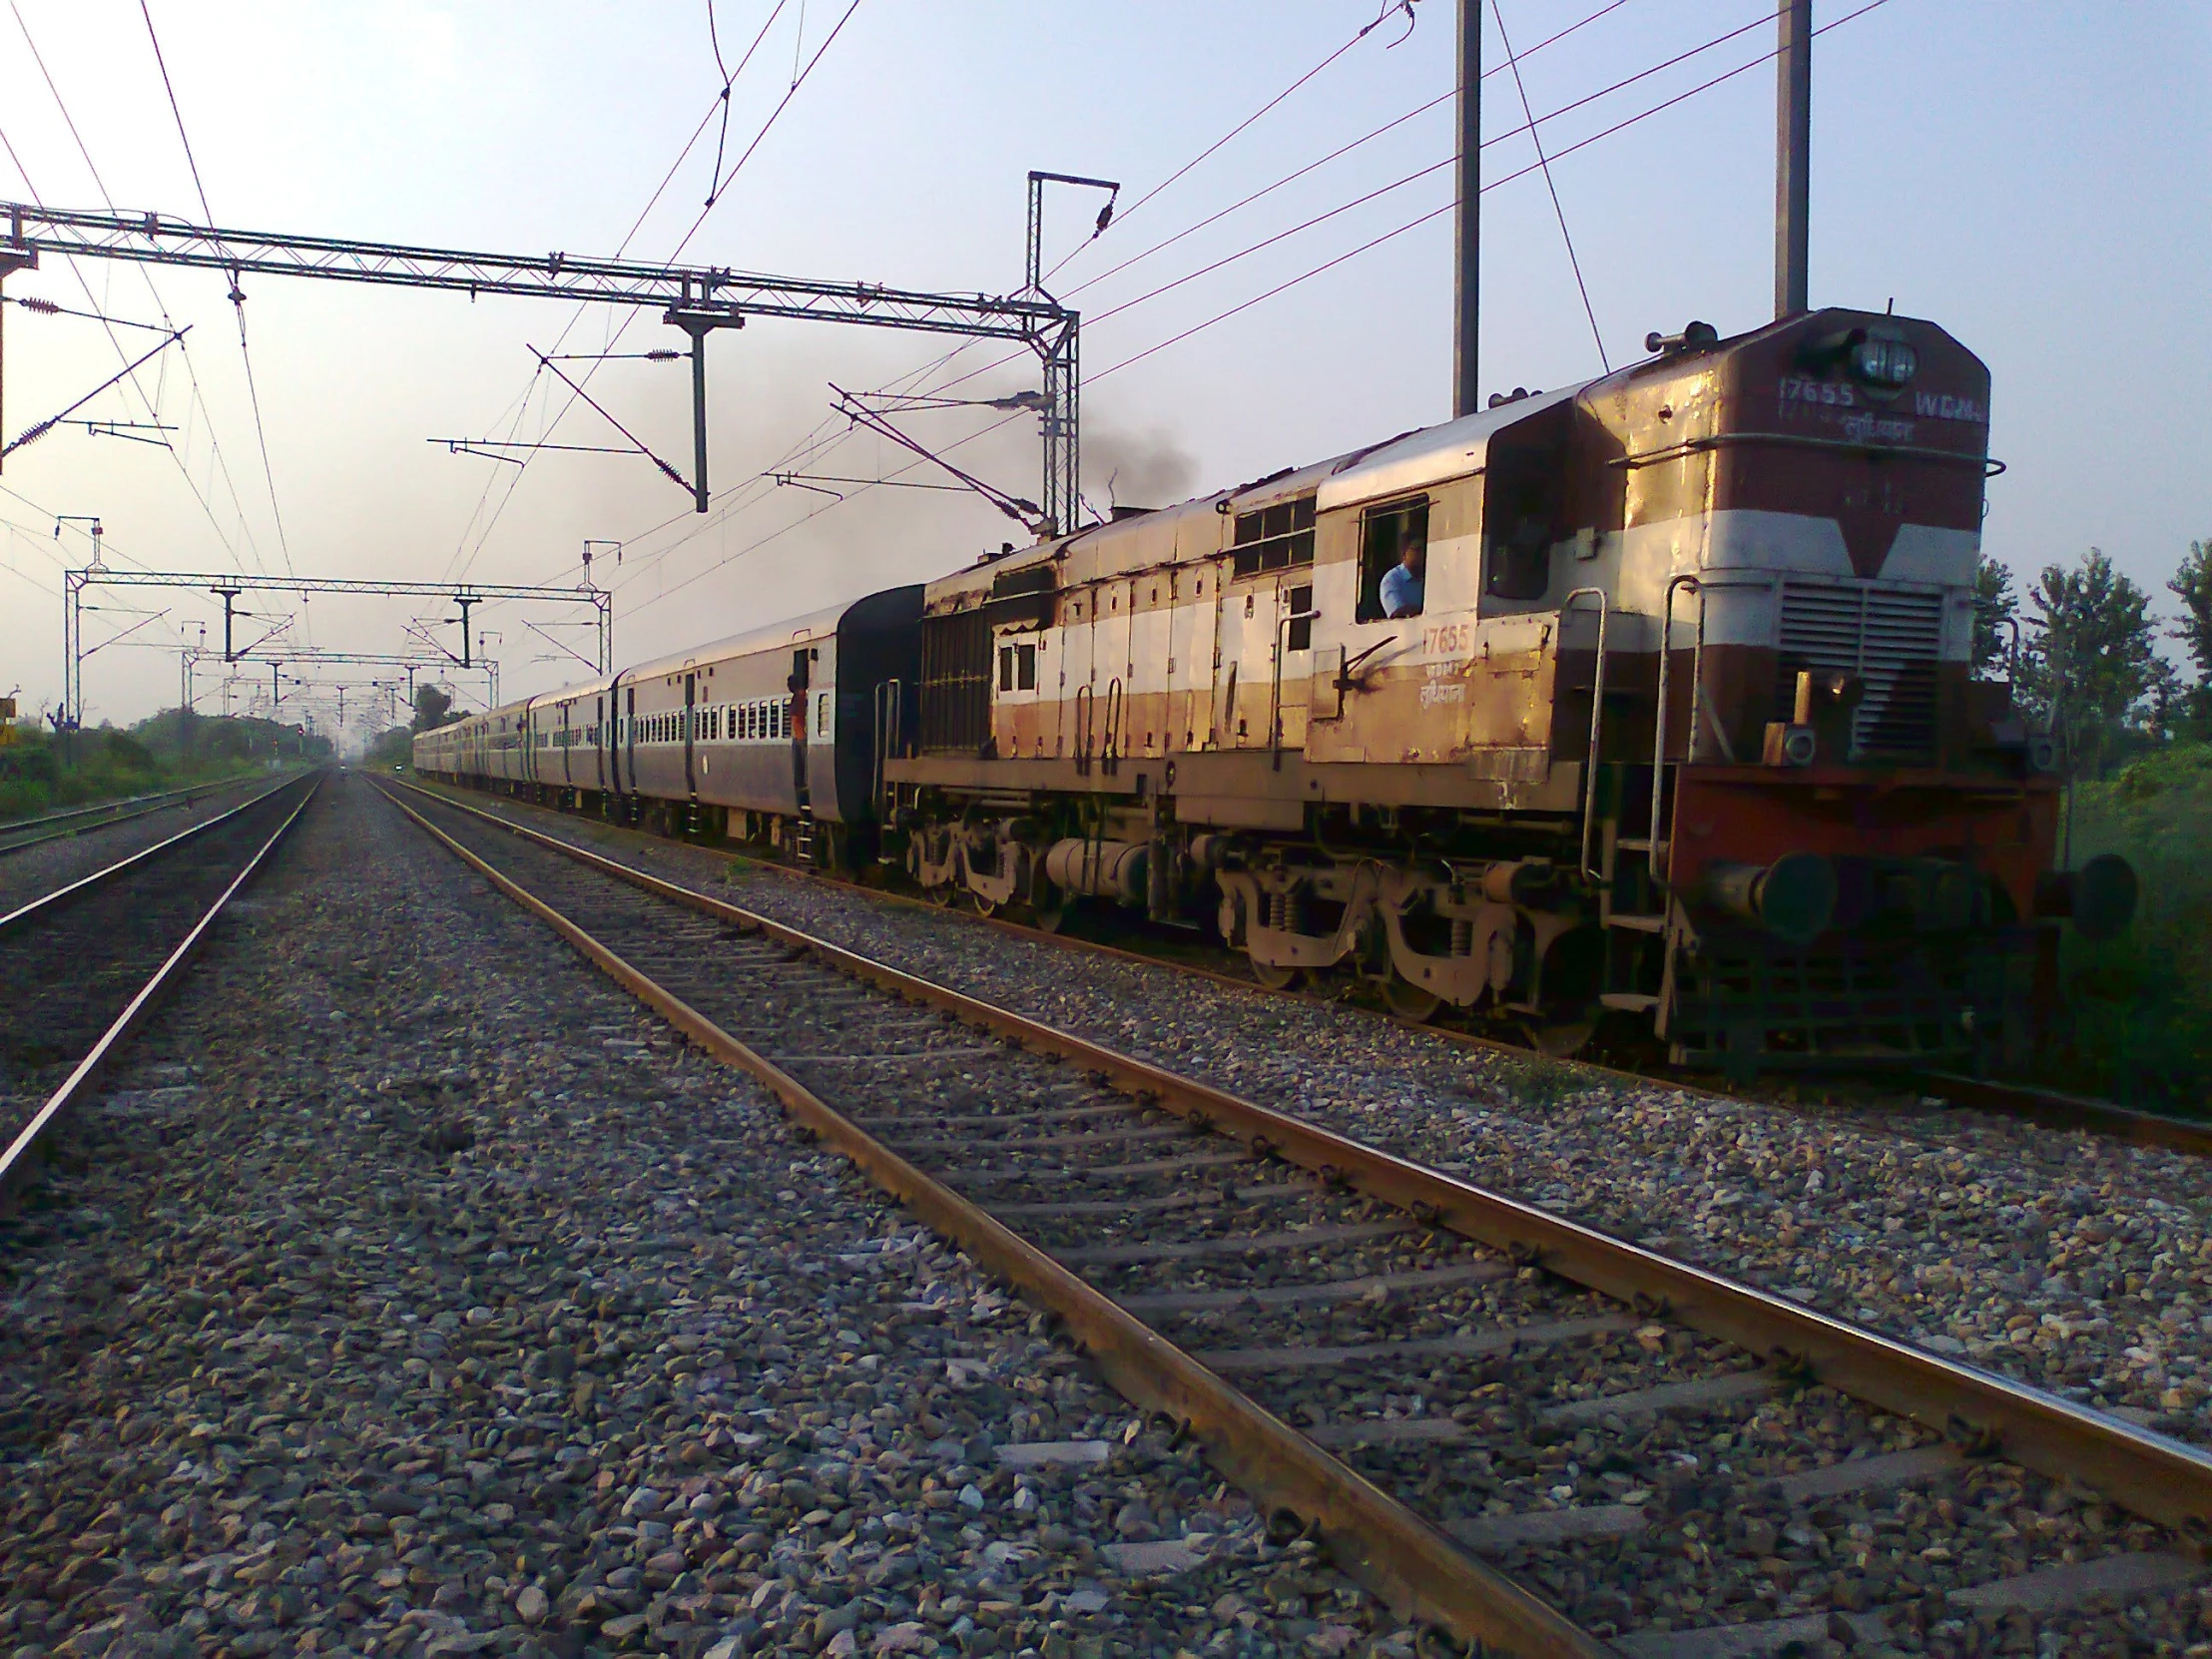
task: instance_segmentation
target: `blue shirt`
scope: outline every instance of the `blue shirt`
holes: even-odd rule
[[[1401,563],[1390,568],[1382,579],[1380,586],[1380,598],[1384,617],[1394,616],[1400,613],[1417,614],[1422,610],[1424,599],[1424,582],[1422,577],[1414,575]]]

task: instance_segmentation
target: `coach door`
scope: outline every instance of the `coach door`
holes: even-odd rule
[[[687,795],[693,800],[697,799],[695,736],[696,738],[697,674],[687,671],[684,678],[685,705],[683,715],[684,772]]]
[[[637,735],[637,718],[635,706],[635,686],[624,688],[623,713],[621,720],[620,747],[617,752],[616,787],[619,796],[624,790],[622,777],[626,766],[629,794],[636,795],[638,786],[636,751]]]
[[[787,724],[792,746],[793,777],[797,804],[802,810],[809,806],[807,695],[811,685],[810,650],[803,648],[794,651],[792,673],[788,682],[789,700],[787,711]]]
[[[595,788],[602,793],[606,790],[607,728],[608,697],[603,693],[595,698],[595,716],[592,730],[594,738]]]

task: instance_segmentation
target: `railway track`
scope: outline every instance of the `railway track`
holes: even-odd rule
[[[250,779],[241,777],[59,812],[0,825],[0,857],[41,845],[130,822],[181,805],[186,806]]]
[[[2194,1640],[2212,1457],[2163,1436],[1887,1339],[1064,1034],[440,796],[397,806],[705,1049],[761,1078],[803,1125],[1063,1326],[1129,1398],[1182,1424],[1289,1532],[1310,1531],[1402,1615],[1513,1654],[1766,1654],[1885,1642],[1925,1651],[1980,1652],[1985,1630],[2065,1653],[2123,1631]],[[1172,1571],[1204,1547],[1188,1538],[1130,1548],[1124,1571]],[[1103,1448],[1081,1443],[1000,1447],[1008,1461],[1094,1458]]]
[[[113,1057],[196,953],[211,927],[296,821],[319,782],[310,777],[287,780],[199,825],[0,915],[0,1195],[14,1190],[78,1102],[88,1095]]]
[[[2212,1123],[2139,1111],[2094,1098],[2007,1081],[1940,1072],[1899,1073],[1889,1096],[1916,1104],[1931,1097],[1958,1107],[2012,1117],[2062,1131],[2079,1131],[2196,1156],[2212,1156]],[[750,859],[751,865],[794,880],[827,882],[866,894],[870,899],[961,916],[965,921],[1073,952],[1144,963],[1261,995],[1309,1001],[1342,1001],[1296,987],[1273,988],[1245,973],[1198,962],[1173,951],[1137,949],[1063,932],[1047,932],[1006,917],[979,913],[772,859]],[[1594,1075],[1638,1082],[1662,1081],[1671,1086],[1734,1098],[1775,1100],[1771,1089],[1734,1089],[1711,1078],[1664,1070],[1648,1074],[1576,1057],[1571,1064]],[[1374,1017],[1416,1028],[1442,1040],[1485,1051],[1526,1055],[1537,1052],[1532,1047],[1443,1023],[1409,1021],[1378,1005],[1365,1009]],[[1809,1074],[1794,1074],[1781,1085],[1790,1088],[1811,1080]],[[427,791],[451,802],[455,794],[440,786]],[[1854,1078],[1851,1088],[1882,1087]],[[553,813],[505,801],[500,805]],[[683,842],[715,854],[722,849]],[[660,840],[641,830],[626,832]]]

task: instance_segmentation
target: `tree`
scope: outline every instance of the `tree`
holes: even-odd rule
[[[1976,677],[2010,658],[2018,605],[2008,568],[1985,555],[1978,558],[1975,582],[1975,614],[1972,667]]]
[[[424,684],[416,689],[414,702],[413,730],[418,733],[434,730],[451,723],[458,717],[452,711],[453,696],[434,685]]]
[[[2026,598],[2037,615],[2030,622],[2039,635],[2022,669],[2027,703],[2046,714],[2066,746],[2075,769],[2094,774],[2112,739],[2128,726],[2157,679],[2149,596],[2092,546],[2077,570],[2048,565]]]
[[[2182,602],[2183,614],[2175,625],[2175,633],[2184,642],[2197,672],[2184,697],[2187,714],[2198,723],[2212,721],[2212,538],[2190,542],[2189,551],[2166,588]]]

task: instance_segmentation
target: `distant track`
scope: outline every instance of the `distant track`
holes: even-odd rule
[[[803,1124],[943,1236],[1057,1318],[1128,1398],[1175,1419],[1290,1532],[1318,1530],[1341,1563],[1405,1615],[1496,1651],[1529,1654],[1765,1653],[1827,1636],[1844,1619],[1854,1640],[1881,1640],[1929,1613],[1920,1581],[1858,1604],[1756,1616],[1771,1599],[1741,1595],[1746,1570],[1784,1579],[1849,1531],[1853,1506],[1925,1496],[1929,1532],[1966,1526],[1993,1492],[2026,1502],[2037,1475],[2092,1488],[2146,1521],[2190,1532],[2212,1514],[2212,1455],[1616,1239],[864,957],[787,925],[432,792],[381,783],[399,810],[709,1053],[759,1078]],[[1946,1609],[2060,1608],[2101,1593],[2157,1599],[2205,1570],[2175,1537],[2123,1519],[2093,1549],[2028,1538],[1983,1579],[1937,1588]],[[1655,1620],[1650,1563],[1664,1563],[1674,1603],[1734,1610],[1672,1629]],[[1680,1447],[1722,1444],[1739,1446],[1711,1470]],[[1957,1538],[1923,1552],[1949,1562],[1982,1558]],[[1081,1446],[1044,1446],[1035,1456],[1081,1458]]]
[[[201,824],[0,916],[0,1134],[9,1138],[0,1156],[0,1194],[12,1193],[74,1109],[94,1090],[109,1063],[196,954],[212,926],[303,812],[320,779],[293,777]]]
[[[180,804],[184,805],[253,780],[255,774],[243,774],[233,778],[151,795],[127,798],[0,825],[0,856],[126,823]]]

